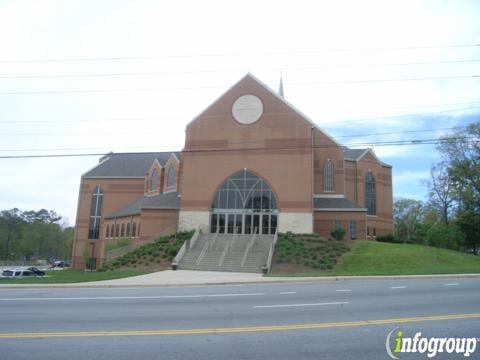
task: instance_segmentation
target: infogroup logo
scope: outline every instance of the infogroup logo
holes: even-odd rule
[[[448,338],[430,337],[432,338],[422,337],[422,332],[418,332],[412,337],[405,337],[403,331],[399,329],[394,329],[388,333],[386,340],[386,350],[391,359],[400,359],[398,356],[402,353],[415,353],[424,354],[426,353],[428,358],[433,358],[439,354],[463,354],[464,357],[468,357],[476,351],[477,345],[480,341],[478,338]],[[393,348],[392,350],[391,344],[392,336],[397,330]]]

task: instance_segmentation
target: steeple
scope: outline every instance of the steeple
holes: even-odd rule
[[[284,94],[283,85],[282,72],[280,78],[279,90],[278,92],[281,97],[284,98]]]

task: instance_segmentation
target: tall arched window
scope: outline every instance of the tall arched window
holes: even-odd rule
[[[91,204],[90,218],[88,236],[89,239],[99,239],[100,229],[101,216],[103,200],[103,194],[100,185],[97,185],[92,193]]]
[[[121,236],[122,238],[125,234],[125,225],[123,222],[121,225]]]
[[[365,206],[367,209],[367,214],[370,215],[376,215],[376,195],[375,182],[375,178],[372,172],[368,170],[368,172],[365,179]]]
[[[130,223],[127,223],[126,230],[126,236],[129,237],[130,237],[130,232],[131,228],[130,227]]]
[[[171,164],[168,169],[167,176],[167,188],[170,188],[175,186],[176,178],[177,176],[175,167]]]
[[[109,226],[107,223],[105,231],[105,238],[109,238],[109,233],[110,235],[109,230]]]
[[[210,229],[211,233],[228,233],[249,234],[253,233],[270,234],[275,234],[277,226],[277,222],[278,210],[276,197],[268,183],[257,175],[245,169],[233,175],[224,182],[219,188],[212,204],[211,225]]]
[[[333,165],[331,160],[327,160],[324,165],[324,192],[330,192],[334,191],[334,176]]]
[[[157,191],[158,189],[158,181],[159,181],[158,177],[158,173],[156,169],[154,169],[152,173],[150,184],[150,191]]]
[[[135,237],[136,235],[136,224],[137,223],[133,222],[132,229],[132,237]]]
[[[110,235],[111,238],[114,238],[115,236],[114,230],[115,226],[114,224],[111,224]]]
[[[115,233],[115,237],[119,237],[119,230],[120,228],[118,223],[116,224]]]

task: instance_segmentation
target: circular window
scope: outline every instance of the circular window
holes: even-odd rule
[[[234,103],[232,107],[232,114],[235,120],[243,124],[251,124],[255,122],[262,116],[263,112],[263,104],[261,100],[257,96],[248,94],[239,97]]]

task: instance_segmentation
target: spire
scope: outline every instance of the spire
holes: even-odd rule
[[[281,97],[284,98],[283,82],[282,72],[280,78],[279,90],[278,92]]]

